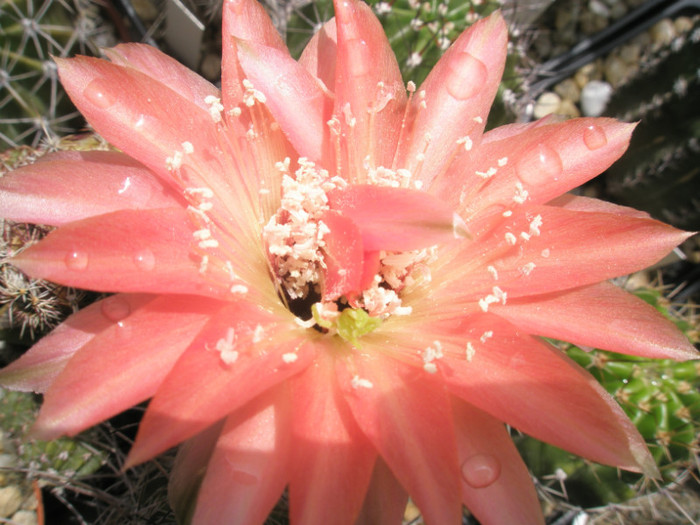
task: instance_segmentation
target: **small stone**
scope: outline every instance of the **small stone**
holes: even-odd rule
[[[601,31],[607,27],[608,23],[608,18],[595,13],[591,11],[584,11],[581,16],[580,21],[581,30],[584,35],[591,35]]]
[[[663,19],[658,22],[650,29],[650,33],[653,44],[657,48],[669,45],[676,36],[676,31],[673,22],[669,19]]]
[[[22,503],[22,494],[20,490],[17,486],[12,485],[6,487],[0,488],[0,518],[8,518],[14,514],[20,507]]]
[[[621,47],[619,51],[619,56],[625,63],[629,65],[638,63],[641,55],[641,46],[635,43],[631,43]]]
[[[600,116],[604,113],[613,91],[612,86],[606,82],[595,80],[590,82],[582,89],[581,96],[581,108],[584,116],[592,117],[596,117]]]
[[[580,99],[580,88],[574,80],[570,78],[568,78],[557,84],[554,88],[554,91],[564,100],[568,100],[576,104]]]
[[[561,98],[555,92],[545,92],[540,95],[535,104],[533,111],[533,116],[538,119],[551,114],[556,113],[561,102]]]
[[[556,113],[567,118],[576,118],[581,116],[580,112],[578,108],[574,102],[568,99],[563,99]]]
[[[674,21],[674,27],[678,35],[689,32],[693,27],[693,23],[692,19],[686,16],[678,16]]]
[[[606,18],[610,18],[610,8],[601,1],[599,0],[590,0],[588,4],[589,10],[598,15]]]
[[[131,3],[139,18],[144,22],[151,22],[155,21],[158,16],[159,12],[154,3],[150,0],[132,0]]]
[[[595,80],[599,80],[603,77],[596,62],[592,62],[583,66],[575,73],[574,78],[577,85],[581,88],[585,87],[590,81]]]
[[[19,510],[12,516],[11,521],[13,525],[37,525],[38,521],[36,512],[25,510]]]
[[[616,20],[624,16],[628,11],[628,7],[622,2],[614,2],[610,7],[610,17],[612,20]]]
[[[627,77],[628,75],[627,67],[624,61],[620,58],[614,55],[610,55],[605,62],[605,80],[614,87],[620,86]]]

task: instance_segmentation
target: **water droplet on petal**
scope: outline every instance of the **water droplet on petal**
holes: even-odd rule
[[[461,471],[463,477],[467,484],[474,488],[484,488],[489,486],[495,482],[499,477],[501,472],[501,464],[493,455],[487,454],[477,454],[467,459],[462,465]]]
[[[88,253],[78,250],[74,250],[67,253],[64,259],[65,264],[68,269],[75,270],[83,270],[87,268],[88,264]]]
[[[590,125],[584,129],[583,135],[583,139],[585,144],[589,150],[595,150],[601,148],[607,144],[607,138],[604,130],[600,127],[596,125]]]
[[[449,66],[451,71],[446,83],[446,88],[449,94],[456,99],[460,100],[464,100],[472,97],[481,91],[487,79],[488,74],[487,69],[484,63],[467,52],[462,52],[450,61]]]
[[[116,322],[122,321],[124,319],[131,313],[131,308],[127,300],[120,296],[116,295],[103,300],[101,304],[101,311],[104,316],[111,321]]]
[[[140,269],[146,271],[152,270],[155,266],[155,257],[153,253],[150,249],[143,249],[135,254],[133,258],[134,264]]]
[[[371,58],[367,44],[363,39],[351,39],[346,41],[346,45],[349,61],[349,73],[354,76],[362,76],[368,74],[371,61]]]
[[[111,87],[104,78],[96,78],[87,85],[83,92],[84,97],[91,103],[100,108],[105,109],[111,107],[116,101],[116,99],[111,92]]]
[[[522,182],[535,186],[558,180],[563,171],[563,165],[560,157],[556,151],[546,144],[538,144],[523,154],[518,161],[516,167],[516,173]]]

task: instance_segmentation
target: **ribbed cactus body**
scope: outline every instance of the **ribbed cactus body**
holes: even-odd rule
[[[52,56],[66,57],[78,54],[94,54],[98,52],[95,39],[104,29],[96,26],[96,5],[86,0],[40,0],[3,0],[0,4],[0,150],[24,144],[36,146],[43,138],[53,138],[80,127],[83,121],[60,86],[55,65],[51,60]]]

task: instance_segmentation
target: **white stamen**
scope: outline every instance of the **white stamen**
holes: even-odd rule
[[[490,265],[487,268],[487,270],[492,276],[494,280],[498,280],[498,274],[497,270],[494,266]]]
[[[359,377],[359,375],[354,375],[351,381],[351,386],[355,389],[364,388],[369,389],[373,388],[373,384],[370,380],[363,378]]]
[[[290,364],[298,360],[298,354],[297,354],[293,352],[288,352],[290,353],[285,353],[282,355],[282,359],[286,364]]]
[[[536,266],[535,263],[531,262],[520,268],[520,270],[525,276],[529,275]]]
[[[216,124],[222,120],[221,114],[224,109],[220,98],[213,95],[208,95],[204,100],[205,104],[208,106],[208,110],[211,117]]]
[[[231,286],[230,291],[231,293],[236,294],[245,294],[249,291],[248,287],[242,284],[235,284]]]
[[[516,236],[512,233],[508,231],[505,235],[505,239],[508,244],[511,245],[515,245],[517,241],[517,240]]]
[[[206,239],[199,242],[198,246],[203,249],[218,248],[219,244],[218,240],[214,239]]]
[[[521,182],[516,182],[516,192],[513,199],[516,203],[523,204],[527,198],[530,193],[526,190],[525,190]]]
[[[466,346],[466,361],[471,362],[476,352],[471,342],[468,342]]]
[[[262,325],[258,324],[255,329],[253,335],[252,341],[253,343],[257,343],[261,342],[264,338],[264,328]]]
[[[506,165],[508,161],[508,157],[499,158],[497,162],[499,167],[502,167]]]
[[[234,350],[235,346],[235,333],[233,328],[229,327],[227,330],[226,337],[218,340],[215,347],[220,354],[222,360],[227,366],[233,363],[239,358],[239,353]]]
[[[493,337],[493,331],[485,331],[480,338],[480,340],[482,343],[486,343],[486,342],[489,338]]]

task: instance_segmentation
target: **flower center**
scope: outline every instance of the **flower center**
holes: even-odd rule
[[[307,326],[338,335],[355,345],[359,337],[377,328],[382,321],[393,315],[409,315],[412,308],[403,304],[401,295],[406,288],[430,278],[429,264],[435,257],[436,247],[414,251],[366,253],[362,262],[363,282],[360,289],[347,291],[341,297],[330,300],[324,295],[324,285],[328,278],[328,240],[332,230],[322,219],[331,209],[327,192],[344,189],[349,185],[343,178],[333,176],[304,157],[297,160],[298,168],[292,173],[290,169],[290,158],[276,164],[282,174],[280,207],[263,228],[263,238],[279,295],[291,311]],[[405,186],[410,177],[404,173],[381,168],[373,172],[372,183],[384,186]],[[347,261],[341,261],[340,275],[358,270],[341,267]]]

